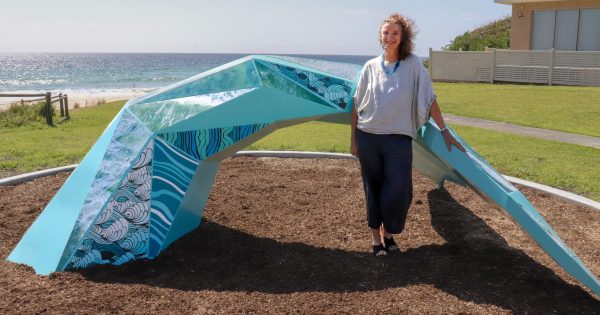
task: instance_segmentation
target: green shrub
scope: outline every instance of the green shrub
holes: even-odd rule
[[[34,104],[26,104],[14,103],[9,106],[6,110],[0,111],[0,128],[17,127],[29,124],[45,124],[45,102],[39,102]],[[52,116],[55,116],[54,111]]]
[[[508,49],[510,46],[511,17],[506,18],[489,23],[474,30],[466,32],[456,37],[450,44],[445,47],[445,49],[455,51],[461,50],[466,51],[482,51],[486,48]]]

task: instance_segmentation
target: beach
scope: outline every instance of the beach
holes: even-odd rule
[[[61,93],[68,95],[69,107],[86,107],[109,101],[129,99],[172,84],[222,65],[247,56],[249,54],[208,54],[200,53],[188,54],[166,53],[45,53],[0,53],[0,94],[37,94],[50,92],[54,95]],[[328,62],[354,64],[360,69],[361,65],[373,56],[327,55],[293,55],[286,58],[311,58],[311,65],[321,65]],[[0,97],[0,110],[7,108],[12,103],[19,102],[22,98]]]
[[[147,93],[155,89],[149,88],[147,89],[123,89],[101,90],[77,90],[55,91],[51,94],[54,96],[60,93],[68,95],[68,104],[70,109],[76,108],[93,106],[107,102],[122,100],[127,100]],[[26,98],[20,97],[2,97],[0,100],[0,110],[6,110],[11,104],[19,102],[22,100],[35,99],[39,97]],[[35,93],[43,93],[39,91],[29,91],[25,92],[19,91],[14,92],[3,92],[4,94]],[[53,103],[56,108],[58,103]]]

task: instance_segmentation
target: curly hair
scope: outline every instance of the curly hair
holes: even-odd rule
[[[385,23],[393,23],[398,24],[401,28],[402,33],[401,36],[401,42],[398,48],[399,52],[398,56],[399,60],[403,60],[409,56],[412,52],[414,48],[414,41],[415,31],[413,26],[414,22],[410,19],[403,16],[397,13],[394,13],[384,20],[381,25],[379,31],[379,41],[383,48],[383,43],[381,39],[381,29]]]

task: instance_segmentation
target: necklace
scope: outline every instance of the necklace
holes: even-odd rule
[[[397,61],[392,69],[387,68],[385,65],[383,56],[382,55],[381,62],[381,66],[384,72],[389,75],[389,74],[393,74],[397,69],[399,65],[399,61]]]

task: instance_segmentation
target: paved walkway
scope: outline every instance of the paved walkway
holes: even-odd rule
[[[538,128],[529,127],[502,122],[460,116],[444,113],[444,119],[447,123],[470,126],[498,131],[548,140],[557,141],[573,144],[581,145],[596,148],[600,148],[600,137],[595,137],[568,133]]]

